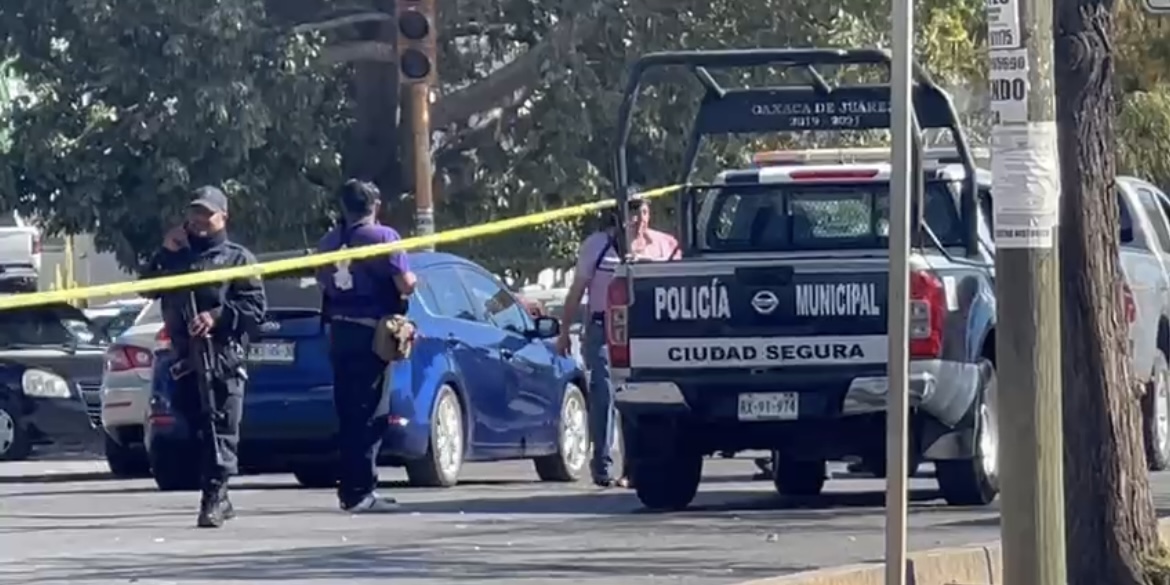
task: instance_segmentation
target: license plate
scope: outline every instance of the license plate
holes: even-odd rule
[[[751,393],[738,395],[738,420],[745,421],[794,420],[798,418],[799,394],[791,393]]]
[[[249,351],[248,360],[255,363],[270,363],[285,364],[295,362],[295,343],[269,342],[263,342],[250,344]]]

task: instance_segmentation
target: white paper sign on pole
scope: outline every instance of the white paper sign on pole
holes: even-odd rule
[[[993,209],[996,248],[1049,249],[1053,247],[1053,236],[1058,223],[1060,189],[1057,150],[1057,134],[1055,122],[1046,121],[995,126],[992,133]]]
[[[991,50],[999,49],[1022,48],[1023,46],[1019,23],[1019,0],[985,0],[988,25],[988,43]]]
[[[1030,89],[1028,75],[1028,49],[1023,49],[991,50],[989,71],[991,95],[991,108],[995,123],[1022,123],[1028,120],[1027,102]]]

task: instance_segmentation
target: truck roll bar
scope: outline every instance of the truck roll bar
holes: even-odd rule
[[[673,67],[686,67],[705,89],[691,130],[683,168],[677,184],[686,184],[690,179],[700,147],[706,136],[815,131],[850,131],[888,129],[890,125],[890,83],[835,85],[823,77],[816,67],[838,65],[874,65],[884,69],[888,77],[892,58],[886,51],[872,48],[849,49],[833,48],[769,48],[765,49],[657,52],[644,55],[631,66],[619,112],[618,137],[613,163],[613,178],[618,204],[615,211],[624,224],[629,185],[627,148],[632,126],[632,119],[643,77],[652,70]],[[923,129],[944,129],[949,131],[965,175],[961,196],[961,213],[964,223],[966,255],[975,256],[978,252],[977,223],[977,185],[975,160],[951,98],[918,63],[913,66],[913,125],[917,148],[921,149]],[[775,67],[801,70],[808,79],[807,84],[752,88],[727,88],[720,85],[710,70],[755,67]],[[626,254],[627,241],[619,237],[620,254]]]

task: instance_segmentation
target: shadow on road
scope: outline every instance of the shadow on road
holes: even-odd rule
[[[0,485],[35,484],[55,484],[92,481],[113,480],[115,479],[109,471],[88,471],[86,472],[49,472],[34,474],[25,474],[18,476],[0,476]]]
[[[624,514],[649,515],[660,514],[643,508],[632,490],[618,490],[568,492],[519,498],[471,498],[409,503],[407,508],[410,512],[444,514],[533,514],[566,515]],[[883,507],[885,496],[883,492],[828,492],[816,497],[798,498],[782,497],[767,489],[760,492],[708,490],[700,493],[690,508],[674,514],[697,515],[725,515],[730,512],[768,511],[772,510],[789,511],[801,510],[824,511]],[[909,496],[913,502],[928,502],[939,498],[936,490],[914,490]]]
[[[94,482],[89,485],[72,486],[68,489],[46,489],[0,494],[0,499],[23,497],[45,497],[69,495],[108,495],[154,493],[159,492],[152,480],[128,480],[115,478],[106,474],[50,474],[38,477],[0,477],[0,485],[25,485],[80,483]],[[233,478],[231,486],[232,491],[301,491],[332,488],[304,488],[294,481],[257,474]],[[501,487],[530,485],[541,483],[534,480],[466,480],[459,483],[460,487]],[[432,488],[419,488],[410,486],[404,481],[383,481],[378,484],[381,489],[419,491]]]
[[[499,545],[499,555],[488,548],[463,546],[380,546],[359,545],[310,547],[231,554],[168,555],[165,563],[148,556],[96,556],[83,559],[44,558],[36,560],[37,578],[52,581],[74,580],[84,582],[134,582],[143,579],[197,581],[269,582],[278,580],[343,582],[349,580],[396,579],[423,579],[441,583],[460,581],[490,581],[511,582],[529,579],[539,582],[636,575],[675,578],[720,574],[737,581],[805,570],[813,567],[797,565],[767,564],[767,558],[750,565],[713,563],[697,550],[674,549],[666,555],[647,557],[627,548],[591,548],[587,551],[560,551],[542,546],[539,555],[525,555],[524,551]]]

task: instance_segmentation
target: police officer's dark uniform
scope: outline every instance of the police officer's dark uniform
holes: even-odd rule
[[[249,334],[257,330],[266,310],[265,293],[259,278],[246,278],[189,289],[166,291],[152,295],[161,300],[162,315],[175,355],[179,358],[172,370],[176,385],[173,407],[188,423],[193,433],[201,471],[202,496],[198,526],[217,527],[235,514],[227,494],[228,478],[238,472],[238,441],[246,374],[244,363]],[[176,250],[160,249],[142,272],[148,278],[180,273],[204,271],[256,263],[253,254],[243,246],[229,240],[222,224],[227,212],[227,197],[216,187],[204,187],[197,190],[189,210],[188,223],[184,224],[187,245]],[[214,440],[200,401],[199,380],[189,359],[192,321],[206,320],[213,364],[214,411],[211,416],[214,427]],[[218,229],[193,234],[192,217],[212,217],[219,214]],[[192,317],[190,308],[192,292],[195,296],[196,316]]]

